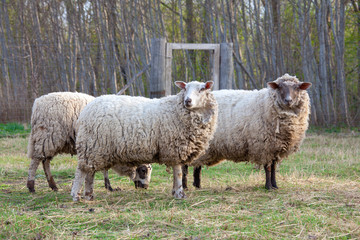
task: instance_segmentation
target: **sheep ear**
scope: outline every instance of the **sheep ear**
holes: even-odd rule
[[[306,90],[312,86],[312,84],[308,82],[302,82],[298,84],[299,89],[304,90]]]
[[[277,83],[273,82],[269,82],[267,83],[269,87],[273,89],[277,89],[279,86]]]
[[[205,89],[211,89],[213,86],[214,82],[212,81],[207,81],[205,84]]]
[[[177,81],[176,80],[175,85],[181,89],[185,89],[186,85],[186,83],[182,81]]]

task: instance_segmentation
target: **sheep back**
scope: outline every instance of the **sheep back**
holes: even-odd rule
[[[160,99],[149,99],[141,97],[135,97],[108,95],[99,97],[86,106],[80,115],[77,123],[78,133],[77,139],[78,167],[85,171],[96,171],[109,168],[118,163],[131,166],[154,162],[171,166],[182,163],[189,163],[202,154],[208,146],[208,142],[212,137],[216,127],[217,111],[217,104],[211,93],[207,93],[208,105],[202,112],[189,110],[183,107],[184,94],[182,90],[178,95],[165,97]],[[212,114],[210,121],[204,119]]]
[[[266,88],[252,91],[240,90],[226,90],[214,91],[213,93],[219,105],[218,126],[206,154],[193,162],[192,166],[210,165],[214,165],[226,159],[236,162],[246,161],[265,166],[273,161],[278,162],[292,153],[298,150],[301,143],[305,136],[305,132],[308,127],[308,122],[310,110],[310,104],[309,97],[306,91],[302,91],[299,104],[293,111],[285,111],[275,103],[276,93],[271,89]]]
[[[52,157],[59,153],[65,153],[76,154],[75,141],[74,125],[81,111],[94,97],[83,93],[63,92],[54,92],[35,99],[32,110],[31,123],[31,131],[28,144],[28,158],[43,158]]]

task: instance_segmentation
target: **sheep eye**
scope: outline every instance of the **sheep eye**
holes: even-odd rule
[[[201,92],[205,90],[205,88],[202,88],[198,91]]]

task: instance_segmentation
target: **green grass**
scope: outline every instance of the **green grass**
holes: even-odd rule
[[[9,123],[5,124],[0,124],[0,138],[9,137],[18,137],[20,136],[25,137],[29,134],[31,130],[29,125],[27,124],[12,123]]]
[[[48,186],[41,165],[36,173],[36,194],[30,194],[26,187],[27,172],[30,161],[26,157],[27,138],[0,138],[0,238],[5,239],[174,239],[360,239],[360,133],[352,131],[336,133],[321,132],[317,130],[309,133],[302,146],[300,151],[282,162],[278,172],[278,191],[268,191],[264,189],[264,172],[250,164],[225,162],[213,167],[205,168],[202,173],[202,189],[196,190],[191,186],[192,178],[188,178],[190,187],[185,200],[176,200],[171,197],[172,175],[167,173],[165,167],[154,164],[151,184],[148,190],[136,190],[131,181],[110,171],[110,179],[113,187],[120,187],[122,191],[108,192],[103,188],[103,178],[101,173],[97,173],[95,179],[95,200],[74,203],[70,196],[71,184],[77,162],[76,158],[69,155],[58,156],[51,162],[52,172],[59,187],[59,192],[52,192]]]

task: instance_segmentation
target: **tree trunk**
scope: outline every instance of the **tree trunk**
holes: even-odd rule
[[[272,19],[273,29],[272,34],[273,32],[273,36],[275,48],[276,63],[275,61],[276,68],[276,72],[277,76],[280,76],[284,74],[284,66],[282,49],[281,36],[281,18],[280,20],[281,13],[280,15],[281,1],[279,0],[271,0]]]
[[[195,37],[194,12],[193,0],[186,0],[186,5],[185,3],[186,9],[186,15],[185,24],[186,22],[187,43],[195,43],[196,41]],[[196,74],[195,70],[196,62],[196,55],[194,50],[187,50],[188,54],[187,53],[188,57],[192,73],[192,80],[196,80]]]
[[[345,81],[344,62],[344,51],[345,11],[345,0],[335,0],[335,9],[334,16],[331,7],[330,12],[331,26],[334,39],[335,47],[336,71],[336,83],[338,110],[340,114],[338,116],[340,122],[350,126],[350,120],[348,110],[347,97]],[[331,6],[330,0],[327,0],[327,3]]]
[[[247,71],[252,79],[254,79],[254,73],[252,66],[251,55],[249,47],[249,39],[247,27],[247,18],[245,14],[245,4],[243,0],[241,3],[242,18],[243,28],[243,33],[245,49],[246,59],[246,67]],[[251,83],[253,82],[251,81],[249,81],[252,89],[253,88],[255,87],[255,85]]]
[[[324,120],[327,127],[332,121],[330,114],[329,103],[328,99],[331,98],[330,92],[328,91],[326,63],[325,32],[324,30],[326,22],[326,6],[325,1],[321,1],[320,6],[316,0],[315,4],[316,8],[316,17],[318,33],[319,43],[319,77],[321,84],[321,94],[322,108],[325,114]]]
[[[358,106],[360,106],[360,4],[360,0],[357,1],[357,4],[356,1],[357,0],[351,0],[352,5],[356,16],[357,42],[357,65],[356,69],[357,75],[357,106]],[[356,115],[357,117],[355,120],[355,121],[360,122],[360,107],[358,107]]]
[[[0,33],[1,55],[1,64],[2,80],[0,83],[2,86],[2,94],[5,98],[4,101],[1,101],[1,110],[2,114],[1,119],[2,117],[3,121],[8,121],[8,118],[7,113],[9,112],[10,108],[10,103],[12,98],[10,93],[11,85],[9,75],[8,67],[6,59],[8,59],[8,50],[6,44],[5,32],[2,23],[4,21],[1,21],[0,26]],[[2,6],[0,9],[0,20],[2,19],[4,12]]]

